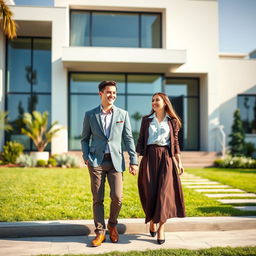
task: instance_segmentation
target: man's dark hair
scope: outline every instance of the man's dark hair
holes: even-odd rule
[[[107,81],[105,80],[103,81],[98,85],[99,91],[103,92],[106,86],[115,86],[117,90],[117,86],[115,81]]]

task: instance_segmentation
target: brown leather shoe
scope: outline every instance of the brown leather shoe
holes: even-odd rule
[[[108,228],[111,242],[116,243],[117,243],[119,239],[119,235],[116,227],[111,227],[108,223],[107,228]]]
[[[92,247],[96,247],[100,246],[103,242],[105,242],[106,239],[105,234],[96,234],[96,236],[91,242]]]

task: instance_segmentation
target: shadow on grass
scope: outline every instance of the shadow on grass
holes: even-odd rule
[[[202,212],[203,213],[209,214],[214,213],[214,214],[219,213],[223,216],[223,215],[234,216],[249,216],[256,215],[256,211],[243,211],[236,209],[231,206],[219,206],[215,207],[198,207],[197,210]]]

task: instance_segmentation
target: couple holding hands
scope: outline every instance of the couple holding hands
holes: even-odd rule
[[[85,163],[88,167],[91,181],[91,188],[93,199],[93,212],[96,237],[90,242],[93,247],[99,246],[106,240],[106,228],[104,216],[104,195],[105,181],[107,177],[110,188],[110,196],[111,200],[110,213],[107,226],[111,242],[117,243],[119,239],[119,235],[117,229],[117,220],[122,204],[123,178],[123,171],[125,171],[125,163],[121,145],[123,140],[130,159],[129,171],[132,175],[136,175],[138,168],[138,161],[137,154],[142,156],[139,169],[138,182],[139,195],[143,209],[145,213],[145,223],[150,222],[149,231],[152,237],[157,236],[157,241],[160,245],[165,242],[164,229],[164,225],[167,219],[175,217],[185,217],[185,208],[181,184],[179,176],[185,171],[181,162],[178,138],[178,132],[181,126],[180,120],[174,110],[168,97],[163,93],[155,93],[152,97],[152,109],[149,115],[143,117],[141,125],[139,137],[136,149],[134,143],[128,112],[115,106],[114,103],[117,96],[117,85],[115,81],[103,81],[98,85],[101,102],[99,106],[85,113],[81,141],[83,156]]]

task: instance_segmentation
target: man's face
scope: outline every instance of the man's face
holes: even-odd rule
[[[113,105],[117,96],[116,93],[116,87],[114,86],[106,86],[103,92],[100,91],[99,94],[101,98],[101,101],[102,105]]]

